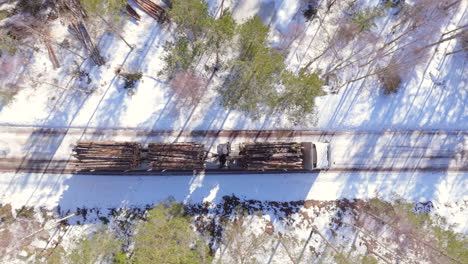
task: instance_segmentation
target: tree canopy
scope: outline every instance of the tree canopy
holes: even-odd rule
[[[184,215],[184,208],[182,204],[175,202],[170,203],[165,203],[155,206],[155,208],[149,211],[146,220],[137,225],[136,234],[133,239],[135,244],[134,255],[131,262],[137,264],[155,263],[178,264],[188,264],[207,263],[211,259],[208,255],[209,250],[205,240],[192,229],[190,217]]]

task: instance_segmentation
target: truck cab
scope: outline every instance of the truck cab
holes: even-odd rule
[[[321,142],[303,142],[302,145],[303,145],[304,169],[307,170],[324,169],[330,167],[329,147],[329,143]]]

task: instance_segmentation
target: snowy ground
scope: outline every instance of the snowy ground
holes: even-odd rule
[[[34,126],[61,127],[101,127],[175,130],[264,129],[294,128],[283,116],[269,116],[253,120],[238,112],[224,109],[215,91],[207,93],[200,104],[195,106],[184,103],[175,97],[167,83],[157,74],[162,68],[163,45],[171,36],[171,30],[160,25],[144,14],[140,23],[126,22],[121,34],[137,48],[133,51],[118,38],[110,34],[104,34],[98,43],[108,63],[100,68],[92,66],[88,59],[81,67],[90,74],[91,82],[86,89],[95,88],[95,92],[89,95],[79,92],[59,89],[49,84],[78,88],[83,82],[71,80],[70,73],[75,66],[74,61],[81,65],[81,59],[64,51],[57,52],[63,66],[55,71],[50,64],[46,50],[42,49],[33,56],[25,56],[27,77],[10,74],[0,80],[0,84],[17,83],[22,88],[9,105],[3,106],[0,115],[0,125],[25,124]],[[416,69],[397,94],[384,96],[376,82],[357,82],[340,89],[338,93],[319,98],[317,102],[317,116],[306,120],[306,124],[295,128],[338,130],[349,129],[371,130],[392,129],[466,129],[468,118],[466,102],[468,101],[466,60],[463,54],[444,56],[446,52],[456,48],[456,39],[442,43],[431,51],[431,59],[428,64]],[[242,20],[243,16],[252,15],[261,8],[263,17],[271,17],[272,36],[276,36],[292,22],[301,20],[299,1],[243,1],[232,4],[235,16]],[[323,40],[316,38],[317,28],[315,23],[309,22],[304,36],[293,43],[292,51],[288,59],[291,68],[304,67],[305,61],[319,51],[313,48],[315,40],[320,47]],[[137,86],[132,97],[122,87],[123,81],[116,77],[115,69],[121,66],[129,71],[142,71],[145,77]],[[466,22],[465,12],[467,2],[463,2],[445,26],[447,31]],[[65,25],[56,23],[53,34],[58,42],[68,37]],[[379,21],[378,31],[385,29],[385,21]],[[215,79],[209,89],[215,89],[220,80]],[[216,10],[219,1],[212,0],[212,9]],[[338,15],[342,13],[336,12],[327,16]]]
[[[282,116],[269,116],[254,120],[241,113],[224,109],[216,93],[209,91],[198,105],[192,106],[176,98],[165,80],[156,74],[162,69],[162,46],[172,33],[159,25],[144,14],[140,23],[126,22],[121,34],[137,48],[132,51],[117,37],[106,33],[100,39],[98,45],[108,63],[98,69],[87,60],[81,67],[90,74],[91,83],[87,88],[96,90],[90,94],[55,88],[51,84],[67,87],[81,87],[83,83],[70,79],[74,61],[82,63],[80,59],[64,51],[57,51],[62,67],[54,71],[43,47],[35,55],[23,54],[25,76],[1,73],[0,85],[15,83],[22,87],[11,103],[0,107],[0,159],[7,163],[6,158],[69,159],[71,147],[77,139],[124,140],[147,142],[153,139],[171,141],[198,140],[199,138],[179,138],[175,135],[152,138],[145,137],[145,132],[157,130],[295,129],[338,131],[369,131],[377,133],[352,134],[329,137],[309,137],[313,141],[330,141],[333,159],[335,167],[410,167],[439,166],[446,169],[452,166],[466,168],[467,158],[468,99],[466,57],[463,53],[447,56],[443,55],[457,48],[455,39],[432,48],[429,64],[415,68],[397,94],[384,95],[376,82],[362,81],[343,87],[335,94],[329,94],[317,100],[316,117],[311,116],[305,125],[295,126]],[[460,208],[468,198],[468,177],[465,170],[460,172],[447,171],[429,172],[324,172],[301,174],[158,176],[107,176],[35,174],[8,172],[0,174],[0,203],[11,203],[15,209],[24,205],[54,207],[59,205],[63,208],[73,210],[78,207],[100,207],[141,206],[154,203],[171,196],[181,201],[219,201],[223,195],[235,195],[249,199],[287,201],[311,199],[330,200],[341,198],[369,198],[377,195],[389,199],[397,195],[413,201],[431,201],[436,204],[448,203]],[[242,0],[233,5],[235,18],[241,20],[261,10],[262,18],[272,24],[272,39],[293,21],[300,20],[299,1]],[[317,41],[317,23],[307,23],[306,34],[292,45],[293,50],[288,59],[289,67],[296,69],[304,65],[320,45]],[[122,65],[128,71],[142,71],[144,76],[131,96],[122,87],[123,81],[117,78],[114,70]],[[459,223],[457,231],[468,233],[467,210],[439,209],[435,208],[452,223]],[[467,22],[466,13],[467,1],[461,1],[461,6],[443,25],[443,30],[448,31]],[[128,128],[144,131],[140,134],[121,135],[117,132],[105,134],[93,134],[96,128]],[[45,136],[34,132],[34,128],[47,128],[51,127],[65,129],[69,134]],[[53,35],[60,42],[67,37],[66,27],[57,22]],[[403,130],[444,131],[434,134],[406,132],[401,135],[381,132]],[[202,138],[207,145],[214,146],[225,139]],[[221,1],[212,0],[210,9],[215,10]],[[25,132],[17,133],[15,126],[25,126]],[[383,30],[386,21],[378,21],[378,30]],[[215,78],[210,89],[214,90],[218,82]],[[79,50],[79,46],[70,39],[72,46]]]
[[[16,208],[23,206],[42,206],[53,208],[58,205],[64,210],[74,210],[78,207],[99,208],[135,207],[156,203],[171,196],[181,201],[203,202],[201,201],[218,202],[225,195],[234,195],[248,199],[279,201],[292,201],[313,199],[318,200],[333,200],[341,198],[371,198],[377,195],[387,199],[402,197],[415,202],[431,201],[436,204],[455,203],[468,200],[468,180],[465,173],[403,173],[399,172],[391,173],[337,173],[327,172],[298,174],[224,175],[162,176],[106,176],[84,175],[59,175],[15,173],[3,173],[0,182],[2,189],[0,199],[1,203],[10,203]],[[467,232],[468,228],[466,221],[460,221],[467,216],[465,211],[453,216],[441,211],[441,215],[447,216],[449,221],[460,223],[460,231]]]

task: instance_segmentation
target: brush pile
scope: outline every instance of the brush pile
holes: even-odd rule
[[[133,0],[137,6],[138,6],[150,16],[160,23],[164,23],[169,21],[169,17],[165,9],[160,6],[160,5],[156,4],[150,0]]]
[[[242,157],[240,160],[240,164],[244,169],[251,170],[300,170],[304,169],[302,147],[300,143],[292,142],[264,142],[260,143],[245,143],[241,144],[239,153]]]
[[[205,152],[203,144],[193,143],[150,143],[148,146],[148,150],[147,159],[151,168],[155,170],[200,170],[204,169]]]
[[[79,23],[71,23],[70,28],[71,30],[78,39],[86,49],[91,58],[96,65],[100,66],[105,64],[105,62],[98,49],[93,42],[89,35],[87,30],[85,26],[82,22],[77,22]]]
[[[139,143],[133,142],[78,142],[76,147],[72,150],[77,154],[72,155],[79,160],[73,164],[80,170],[98,170],[105,171],[110,170],[123,171],[137,168],[140,164],[140,157],[141,147]]]

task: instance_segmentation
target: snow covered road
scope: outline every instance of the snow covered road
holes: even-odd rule
[[[466,171],[468,167],[468,148],[466,144],[468,137],[467,131],[339,131],[335,132],[325,131],[217,131],[151,131],[128,129],[60,128],[50,129],[27,127],[2,127],[0,134],[0,167],[4,170],[20,170],[24,171],[33,167],[37,168],[46,166],[51,167],[50,160],[65,163],[73,159],[71,155],[74,144],[79,140],[110,141],[135,141],[144,144],[151,142],[203,142],[209,151],[216,152],[216,145],[230,141],[233,144],[255,141],[263,141],[330,142],[330,148],[331,170],[403,170]]]

